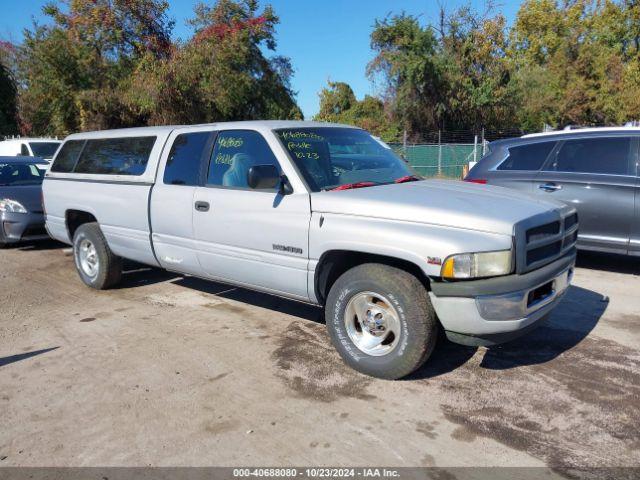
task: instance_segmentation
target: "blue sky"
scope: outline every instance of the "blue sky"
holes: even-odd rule
[[[307,119],[318,112],[318,94],[328,80],[348,82],[359,99],[366,94],[376,94],[376,88],[365,76],[366,66],[373,56],[369,43],[369,37],[375,20],[384,18],[387,14],[405,12],[420,16],[422,23],[437,22],[438,0],[265,0],[262,4],[271,3],[280,19],[277,34],[278,47],[276,53],[290,58],[295,70],[292,85],[297,94],[297,100]],[[23,27],[30,27],[32,17],[41,22],[45,21],[40,13],[44,0],[0,0],[0,38],[20,42]],[[184,23],[191,15],[196,0],[170,1],[170,15],[176,22],[174,36],[178,38],[189,38],[190,30]],[[502,0],[497,8],[511,21],[515,16],[521,0]],[[467,0],[440,0],[450,10],[467,3]],[[481,10],[485,4],[483,0],[471,0],[472,4]]]

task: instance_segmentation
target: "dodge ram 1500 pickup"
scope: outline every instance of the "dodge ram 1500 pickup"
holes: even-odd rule
[[[362,373],[395,380],[416,370],[430,356],[441,328],[453,342],[469,345],[489,345],[513,339],[544,321],[570,285],[574,266],[578,221],[575,208],[497,187],[442,180],[423,180],[381,140],[358,128],[335,124],[285,121],[257,121],[188,126],[149,127],[73,134],[66,138],[46,176],[43,188],[47,230],[52,237],[73,245],[75,265],[82,281],[97,290],[112,287],[121,279],[123,258],[184,274],[219,281],[323,306],[330,339],[346,363]]]

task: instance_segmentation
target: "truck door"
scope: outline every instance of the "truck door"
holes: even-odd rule
[[[218,132],[210,159],[205,186],[196,188],[193,200],[193,226],[200,264],[205,274],[211,278],[229,281],[301,299],[307,300],[308,236],[310,217],[310,205],[308,193],[296,191],[287,195],[280,194],[277,190],[253,190],[248,187],[247,176],[250,166],[272,164],[282,173],[279,162],[264,138],[259,132],[250,130],[227,130]]]
[[[193,223],[193,199],[197,185],[204,184],[205,168],[214,137],[211,127],[199,130],[193,128],[176,130],[170,135],[159,166],[159,173],[151,193],[151,207],[150,211],[153,243],[156,257],[162,266],[167,269],[200,276],[205,275],[199,263],[194,240]]]
[[[576,207],[579,217],[579,247],[624,254],[628,253],[631,229],[634,213],[634,201],[636,178],[631,172],[634,140],[627,136],[567,139],[559,144],[537,177],[534,192],[541,197],[555,199]]]

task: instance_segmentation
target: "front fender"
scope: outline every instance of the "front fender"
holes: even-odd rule
[[[349,215],[319,213],[314,212],[311,219],[309,244],[310,270],[314,271],[317,264],[323,253],[333,250],[346,250],[387,256],[407,261],[416,265],[429,277],[440,277],[441,262],[449,255],[459,253],[510,249],[512,245],[512,237],[508,235],[422,223]]]

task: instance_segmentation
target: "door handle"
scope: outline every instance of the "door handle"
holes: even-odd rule
[[[541,184],[537,187],[540,189],[547,192],[552,192],[563,189],[562,188],[562,186],[554,183],[544,183],[546,184]]]
[[[202,212],[206,212],[209,211],[210,207],[210,205],[208,202],[200,201],[196,201],[195,204],[195,210]]]

